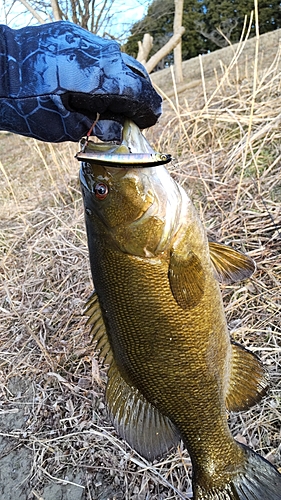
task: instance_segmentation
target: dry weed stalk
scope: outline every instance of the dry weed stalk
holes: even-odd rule
[[[118,439],[106,415],[103,400],[103,393],[106,374],[96,361],[95,352],[82,312],[84,303],[92,288],[89,269],[81,198],[77,179],[78,164],[73,158],[76,147],[47,145],[10,135],[1,135],[0,144],[5,156],[1,170],[3,174],[0,192],[2,208],[1,228],[1,332],[0,343],[1,437],[10,454],[23,447],[32,458],[27,476],[23,480],[27,498],[52,499],[50,485],[77,488],[76,499],[169,499],[190,498],[190,462],[186,451],[180,448],[155,464],[149,464]],[[187,90],[165,101],[163,119],[146,134],[157,150],[172,153],[177,159],[171,169],[172,174],[188,189],[211,235],[218,240],[248,252],[257,261],[257,271],[252,280],[223,288],[227,317],[232,337],[260,356],[270,372],[272,388],[261,403],[249,411],[230,416],[230,425],[237,438],[250,445],[280,467],[280,387],[281,334],[280,327],[281,291],[280,222],[281,218],[280,141],[280,52],[266,65],[260,66],[258,58],[253,70],[239,67],[239,57],[244,45],[233,57],[233,63],[211,78],[203,79],[202,91],[190,98]]]

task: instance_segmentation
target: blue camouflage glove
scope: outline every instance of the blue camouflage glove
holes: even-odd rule
[[[120,51],[119,45],[115,42],[100,38],[72,23],[62,21],[18,30],[14,30],[0,24],[0,129],[51,142],[78,141],[90,128],[98,113],[102,116],[94,129],[93,134],[104,140],[120,140],[122,125],[125,118],[131,118],[141,129],[154,125],[161,113],[161,98],[152,87],[148,74],[140,63]]]

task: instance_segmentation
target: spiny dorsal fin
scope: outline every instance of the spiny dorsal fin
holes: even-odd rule
[[[241,411],[249,408],[261,400],[267,391],[269,384],[269,376],[259,360],[255,355],[238,344],[232,343],[232,363],[228,389],[226,397],[226,406],[229,411]]]
[[[173,446],[179,442],[180,438],[178,431],[167,417],[163,416],[160,412],[147,401],[137,389],[128,385],[121,375],[114,362],[112,362],[108,374],[109,378],[106,391],[106,399],[109,412],[114,426],[119,435],[134,449],[145,458],[151,461],[169,450]]]
[[[215,269],[215,277],[220,283],[227,284],[231,284],[245,279],[251,276],[256,269],[256,265],[253,259],[239,251],[235,250],[228,246],[215,242],[209,242],[210,257]]]
[[[102,315],[98,298],[97,293],[94,291],[91,295],[86,304],[86,308],[84,312],[85,315],[89,316],[86,324],[92,326],[90,331],[93,337],[93,341],[97,343],[96,348],[100,351],[98,357],[108,364],[110,364],[112,357],[112,353]]]
[[[191,251],[187,252],[184,257],[176,251],[172,251],[170,257],[169,276],[170,286],[174,297],[178,304],[182,309],[193,308],[199,303],[204,293],[205,281],[205,274],[199,258]]]

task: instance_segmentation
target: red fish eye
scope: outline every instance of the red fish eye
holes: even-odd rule
[[[105,184],[101,183],[97,183],[94,188],[96,197],[97,198],[102,200],[102,199],[106,198],[106,197],[108,193],[108,186]]]

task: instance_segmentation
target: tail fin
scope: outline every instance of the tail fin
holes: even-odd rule
[[[195,493],[194,500],[281,500],[281,475],[276,468],[267,461],[244,445],[240,445],[243,447],[246,457],[243,469],[230,481],[221,488],[213,488],[207,491],[195,486]]]

